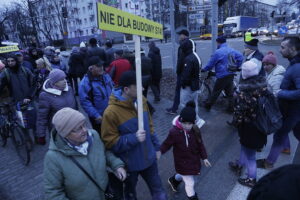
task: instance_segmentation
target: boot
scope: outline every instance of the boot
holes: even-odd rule
[[[256,183],[256,179],[246,178],[239,178],[238,181],[240,184],[248,187],[253,188],[254,187]]]
[[[168,179],[168,183],[169,183],[171,187],[174,192],[178,192],[178,188],[179,184],[183,181],[178,181],[175,179],[175,175],[174,175]]]
[[[187,198],[190,200],[199,200],[196,193],[194,193],[196,194],[190,197]]]
[[[237,176],[241,176],[243,167],[238,165],[237,162],[238,161],[232,162],[232,161],[228,163],[230,170],[234,172],[236,175]]]

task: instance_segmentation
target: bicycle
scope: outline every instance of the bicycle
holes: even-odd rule
[[[30,153],[33,147],[33,142],[29,134],[29,130],[24,127],[23,119],[22,119],[18,116],[15,103],[5,103],[1,105],[0,106],[1,124],[0,131],[0,143],[2,147],[6,146],[8,137],[9,138],[10,136],[12,140],[12,144],[13,144],[18,155],[21,160],[22,164],[26,166],[29,164],[30,160]],[[20,104],[18,103],[20,106],[22,111],[27,108],[28,105],[24,104]]]
[[[202,77],[201,75],[202,71],[199,75],[200,83],[200,88],[198,94],[198,103],[200,106],[204,106],[205,102],[210,98],[211,94],[211,86],[213,82],[212,77],[214,76],[214,72],[209,71],[208,73],[207,71],[207,75]]]

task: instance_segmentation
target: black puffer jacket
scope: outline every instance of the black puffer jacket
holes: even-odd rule
[[[151,47],[149,50],[148,56],[151,60],[152,64],[152,79],[161,79],[162,77],[162,62],[161,58],[160,49],[157,47]]]
[[[194,52],[195,47],[194,42],[190,40],[185,40],[182,44],[181,46],[182,52],[185,56],[183,62],[183,67],[181,77],[181,88],[190,87],[192,91],[196,91],[199,90],[199,74],[201,65],[201,61],[198,55]]]
[[[240,139],[240,143],[244,146],[251,149],[260,149],[266,144],[267,140],[267,136],[256,128],[254,124],[256,118],[258,103],[258,97],[268,94],[266,79],[259,75],[258,76],[254,76],[244,80],[244,79],[241,80],[239,86],[240,92],[237,97],[234,108],[234,120],[237,125]]]
[[[141,56],[141,60],[142,76],[142,82],[143,86],[145,86],[149,85],[152,79],[152,66],[151,59],[142,54]]]
[[[87,70],[85,60],[86,59],[85,55],[81,52],[75,52],[71,54],[69,61],[69,75],[72,77],[83,77]]]

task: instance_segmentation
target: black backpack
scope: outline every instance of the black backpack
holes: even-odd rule
[[[235,61],[235,57],[233,53],[231,51],[228,55],[227,60],[228,60],[227,69],[229,72],[237,72],[238,70],[238,65],[236,59]]]
[[[262,132],[267,135],[271,134],[275,132],[282,127],[282,115],[280,111],[278,103],[276,99],[272,93],[267,93],[267,94],[258,98],[257,113],[255,123],[256,127]]]

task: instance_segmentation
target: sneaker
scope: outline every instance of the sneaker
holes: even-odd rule
[[[290,149],[283,149],[281,153],[285,154],[290,155],[291,153]]]
[[[190,200],[199,200],[197,194],[195,193],[196,194],[190,197],[187,198]]]
[[[256,179],[246,178],[239,178],[238,181],[240,184],[248,187],[253,188],[254,187],[256,183]]]
[[[273,168],[273,164],[269,163],[266,159],[258,159],[257,161],[256,159],[257,167],[257,168],[268,169],[272,169]]]
[[[234,172],[236,176],[241,176],[243,167],[238,165],[237,162],[238,161],[232,162],[232,161],[228,163],[230,170]]]
[[[183,181],[178,181],[175,179],[175,175],[174,175],[168,179],[168,182],[174,192],[178,192],[178,188],[179,184]]]
[[[177,114],[177,111],[173,111],[172,108],[168,108],[167,110],[166,108],[166,113],[169,114],[173,115]]]

